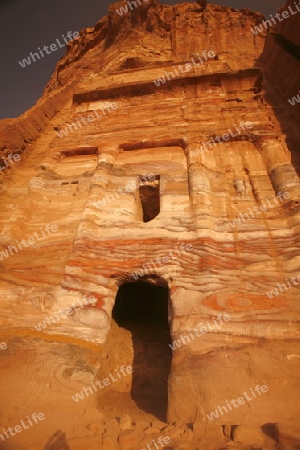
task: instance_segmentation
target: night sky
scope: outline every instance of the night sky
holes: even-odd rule
[[[29,56],[29,52],[36,52],[39,47],[49,46],[69,31],[75,32],[87,27],[92,27],[102,17],[107,14],[109,4],[116,2],[108,0],[0,0],[0,54],[1,60],[0,83],[0,119],[5,118],[17,117],[32,106],[41,95],[54,70],[56,63],[66,53],[66,46],[23,68],[17,62]],[[247,7],[269,15],[277,11],[279,7],[285,4],[285,0],[216,0],[209,3],[240,8]],[[161,3],[170,4],[182,3],[184,0],[161,0]]]

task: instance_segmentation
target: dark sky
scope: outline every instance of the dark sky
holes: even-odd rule
[[[39,47],[48,46],[64,35],[69,31],[78,31],[86,27],[92,27],[102,17],[107,14],[108,5],[115,2],[108,0],[0,0],[0,59],[1,63],[0,80],[0,119],[5,118],[17,117],[32,106],[41,95],[54,69],[57,62],[65,53],[66,47],[60,49],[23,68],[17,62],[29,56],[29,52],[36,52]],[[246,7],[262,12],[266,15],[272,14],[281,6],[285,4],[285,0],[216,0],[209,3],[240,8]],[[161,0],[161,3],[170,4],[182,3],[184,0]]]

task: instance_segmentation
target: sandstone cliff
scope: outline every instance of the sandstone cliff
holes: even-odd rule
[[[298,38],[293,30],[299,23],[300,14],[275,27],[255,35],[251,30],[265,19],[260,13],[212,5],[186,4],[167,6],[151,0],[121,15],[117,12],[126,2],[110,5],[109,14],[90,29],[85,29],[68,47],[38,103],[16,120],[0,123],[1,180],[0,321],[9,352],[1,353],[3,384],[2,416],[5,428],[20,417],[11,405],[18,407],[22,418],[29,409],[42,409],[49,415],[39,434],[13,438],[27,448],[38,449],[59,429],[68,434],[54,437],[75,450],[83,448],[123,449],[142,448],[153,437],[170,436],[174,448],[196,449],[202,444],[207,450],[232,445],[275,449],[277,443],[296,442],[299,406],[294,397],[299,390],[299,301],[300,265],[299,231],[300,181],[294,167],[299,161],[298,106],[291,107],[287,100],[294,95],[299,81]],[[111,382],[106,392],[92,388],[92,383],[120,373],[121,367],[133,366],[134,372]],[[74,406],[71,396],[87,387],[95,391]],[[258,385],[268,386],[265,392],[249,399],[250,391]],[[229,410],[226,400],[248,397],[246,401]],[[68,419],[63,427],[56,409],[57,402]],[[227,405],[227,412],[210,419],[210,413]],[[128,408],[135,424],[126,417],[116,421]],[[19,394],[20,376],[24,381],[25,389]],[[9,351],[17,355],[18,367],[12,360]],[[47,448],[56,449],[51,439]],[[32,398],[31,385],[37,394]],[[8,386],[12,394],[7,401]]]

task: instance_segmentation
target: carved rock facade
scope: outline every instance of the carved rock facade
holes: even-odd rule
[[[294,392],[299,391],[297,355],[299,340],[299,285],[290,280],[300,277],[299,227],[300,185],[282,129],[281,118],[266,97],[263,89],[270,91],[272,83],[265,82],[262,69],[269,62],[263,59],[274,43],[264,48],[265,36],[254,36],[250,29],[264,18],[260,13],[210,5],[184,4],[170,7],[150,1],[121,16],[116,12],[122,3],[111,6],[108,15],[70,44],[67,55],[59,62],[42,99],[23,116],[1,127],[3,164],[10,154],[21,154],[21,162],[2,171],[1,246],[1,326],[10,332],[68,342],[97,344],[102,350],[100,375],[104,376],[122,365],[134,364],[134,374],[118,387],[119,391],[128,392],[135,386],[136,395],[156,396],[165,402],[164,386],[157,388],[162,378],[168,385],[167,421],[193,424],[199,436],[209,435],[210,427],[257,426],[280,423],[298,427],[299,406],[294,401]],[[268,386],[268,393],[210,421],[206,415],[259,384]],[[155,324],[144,324],[140,330],[137,309],[144,316],[163,318],[166,331],[169,325],[172,340]],[[135,329],[131,334],[116,324],[120,318]],[[143,329],[158,333],[156,341],[143,336]],[[46,325],[39,333],[35,326],[48,318]],[[113,313],[117,295],[121,306]],[[173,352],[169,344],[181,342]],[[148,351],[154,363],[144,358]],[[125,314],[128,309],[132,312],[132,320]],[[291,58],[281,49],[282,58]],[[136,294],[140,302],[130,302]],[[147,300],[140,311],[142,298]]]

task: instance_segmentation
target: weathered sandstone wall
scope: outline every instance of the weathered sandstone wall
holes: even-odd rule
[[[117,363],[110,340],[111,317],[119,286],[135,281],[134,274],[142,270],[141,279],[153,285],[167,287],[169,292],[169,323],[173,342],[217,319],[220,314],[228,314],[229,320],[192,338],[172,352],[172,367],[169,379],[168,421],[198,424],[200,435],[211,425],[207,414],[258,384],[267,386],[269,391],[256,400],[214,420],[213,426],[260,425],[279,422],[298,427],[299,406],[294,400],[295,392],[299,392],[299,285],[289,280],[300,276],[299,226],[300,222],[300,180],[291,161],[289,138],[293,144],[293,161],[298,162],[295,125],[287,125],[286,111],[276,108],[276,86],[285,75],[289,82],[280,84],[281,98],[293,95],[299,78],[299,62],[269,37],[265,48],[265,35],[254,36],[250,29],[264,18],[260,13],[210,5],[203,9],[197,4],[161,5],[154,0],[120,17],[115,10],[120,4],[111,6],[108,16],[100,20],[94,28],[85,30],[69,47],[67,55],[60,60],[41,100],[20,118],[0,129],[2,159],[13,153],[21,154],[21,162],[2,172],[0,221],[3,231],[1,237],[1,327],[33,336],[100,345],[106,358],[100,371],[111,370]],[[151,193],[159,186],[159,213],[153,220],[145,221],[145,204],[150,217],[157,204],[156,199],[141,195],[141,187],[146,185]],[[34,326],[69,306],[71,313],[49,324],[39,333]],[[193,62],[204,50],[216,54],[196,66]],[[98,300],[76,310],[74,306],[87,297]],[[123,350],[120,335],[116,355]],[[182,246],[175,258],[169,254]],[[191,65],[183,74],[182,63]],[[128,381],[119,390],[129,390]],[[294,124],[298,117],[296,112],[291,115]],[[277,287],[279,293],[266,294]],[[281,67],[291,68],[284,74]],[[128,353],[133,359],[133,346]],[[150,262],[161,259],[155,266]]]

